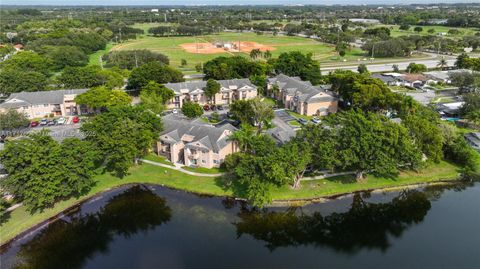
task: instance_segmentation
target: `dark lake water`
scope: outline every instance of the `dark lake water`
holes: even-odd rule
[[[428,187],[424,189],[389,193],[358,194],[325,203],[313,204],[300,208],[273,208],[257,211],[242,203],[220,198],[204,197],[155,186],[131,186],[118,189],[80,205],[57,221],[38,229],[11,244],[1,252],[1,268],[8,268],[244,268],[470,268],[480,268],[480,183],[443,187]]]

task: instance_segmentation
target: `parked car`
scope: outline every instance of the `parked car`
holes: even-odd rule
[[[48,126],[51,126],[56,125],[56,121],[52,120],[49,120],[47,123]]]
[[[209,111],[210,110],[210,106],[207,104],[203,106],[203,108],[205,111]]]
[[[74,116],[72,120],[73,123],[78,123],[80,120],[78,116]]]
[[[62,125],[66,123],[66,119],[63,117],[61,117],[56,120],[56,121],[58,125]]]
[[[303,125],[306,125],[308,122],[306,119],[300,118],[296,120],[298,121],[298,122]]]
[[[322,121],[316,117],[315,117],[311,119],[312,122],[316,124],[320,123]]]
[[[172,112],[173,114],[177,114],[178,112],[178,110],[177,109],[173,109]]]
[[[223,106],[219,105],[217,106],[217,110],[223,110],[224,109]]]
[[[40,125],[47,125],[48,124],[48,120],[46,119],[41,119],[40,121]]]
[[[37,121],[33,121],[30,123],[30,127],[37,127],[39,124],[39,122]]]

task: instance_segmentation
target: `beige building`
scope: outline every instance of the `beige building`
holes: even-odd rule
[[[199,122],[183,120],[172,115],[164,118],[164,130],[160,135],[156,147],[156,154],[165,156],[173,163],[179,163],[187,166],[208,168],[219,167],[227,155],[239,151],[235,142],[229,140],[229,136],[237,129],[230,124],[226,124],[218,127]]]
[[[67,116],[83,114],[88,112],[88,108],[76,104],[74,100],[77,95],[86,92],[88,89],[77,89],[73,90],[60,90],[50,91],[26,92],[12,93],[6,101],[0,104],[0,112],[5,112],[10,109],[14,109],[21,113],[23,113],[30,119],[48,116],[52,114],[55,116]]]
[[[221,86],[220,92],[216,94],[215,98],[210,102],[218,105],[230,105],[234,100],[249,99],[254,99],[257,95],[257,87],[251,83],[249,79],[233,79],[231,80],[219,80],[217,81]],[[189,101],[204,105],[208,103],[209,99],[205,96],[204,91],[207,81],[188,81],[190,82],[174,83],[169,83],[164,85],[175,92],[175,96],[167,105],[168,109],[181,108],[184,103]]]
[[[286,108],[302,115],[313,116],[322,116],[334,113],[336,113],[338,109],[338,99],[333,92],[329,91],[330,87],[326,85],[314,86],[308,81],[303,81],[297,77],[291,77],[281,74],[268,80],[268,90],[272,92],[272,96],[283,103]],[[278,90],[278,92],[274,92],[275,86]]]

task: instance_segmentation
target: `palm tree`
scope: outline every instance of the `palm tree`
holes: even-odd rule
[[[242,123],[240,129],[229,136],[229,140],[237,142],[237,143],[239,147],[242,152],[246,152],[252,149],[253,147],[253,139],[255,135],[254,130],[254,129],[251,125],[244,123]]]
[[[253,60],[257,59],[261,54],[261,51],[258,49],[254,49],[250,51],[250,56],[252,60]]]
[[[447,60],[444,58],[446,57],[442,57],[439,61],[437,65],[438,66],[443,70],[445,66],[446,68],[448,65]]]

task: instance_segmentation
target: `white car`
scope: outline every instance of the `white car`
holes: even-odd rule
[[[172,112],[173,114],[177,114],[178,112],[178,110],[177,109],[173,109]]]
[[[66,119],[62,117],[57,119],[57,123],[58,125],[62,125],[66,123]]]

